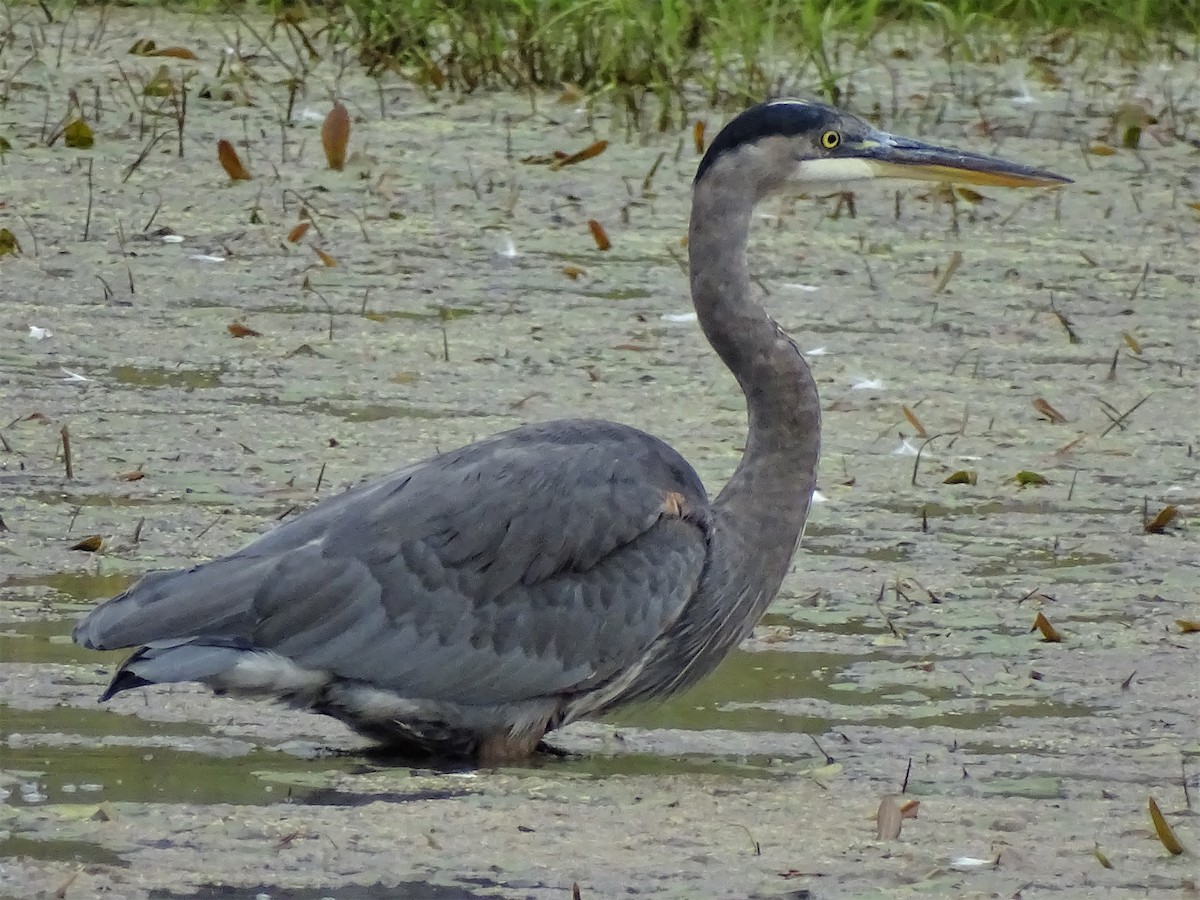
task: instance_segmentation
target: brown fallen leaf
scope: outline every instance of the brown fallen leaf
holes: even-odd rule
[[[1180,514],[1177,505],[1169,504],[1157,513],[1153,518],[1144,524],[1144,532],[1148,534],[1164,534],[1169,526],[1178,518]]]
[[[138,469],[120,474],[117,476],[118,480],[129,482],[140,480],[144,478],[145,474],[139,467]]]
[[[1176,623],[1182,634],[1200,633],[1200,621],[1196,620],[1182,619],[1177,619]]]
[[[586,274],[586,270],[580,267],[572,265],[567,265],[562,268],[562,272],[564,275],[572,280],[577,280],[581,277]]]
[[[554,160],[550,165],[550,170],[556,170],[588,160],[597,156],[604,152],[609,144],[606,140],[599,140],[581,150]]]
[[[1134,354],[1138,355],[1142,355],[1142,347],[1135,337],[1130,332],[1122,332],[1122,337],[1125,343]]]
[[[1032,405],[1038,413],[1049,421],[1054,424],[1062,424],[1068,421],[1066,417],[1043,398],[1037,398],[1032,401]]]
[[[876,814],[876,839],[885,841],[898,839],[901,833],[903,816],[900,806],[894,797],[886,796],[881,801]]]
[[[351,121],[347,110],[340,102],[336,101],[324,120],[321,133],[321,140],[329,168],[338,171],[344,170],[347,148],[351,130]]]
[[[705,152],[706,146],[706,122],[703,120],[697,120],[693,126],[692,133],[695,150],[697,155],[701,155]]]
[[[611,243],[603,226],[596,219],[588,220],[588,227],[598,249],[605,252],[611,248]]]
[[[227,326],[228,331],[234,338],[255,337],[261,336],[261,333],[240,323],[235,321]]]
[[[197,60],[198,58],[194,53],[186,48],[177,46],[173,46],[159,50],[155,49],[150,52],[142,55],[161,57],[166,57],[184,60]]]
[[[1035,630],[1040,632],[1044,641],[1050,643],[1057,643],[1062,641],[1062,636],[1054,627],[1043,613],[1039,612],[1036,617],[1031,631]]]
[[[232,144],[228,140],[220,139],[217,146],[219,160],[223,168],[230,179],[235,181],[244,180],[251,180],[251,175],[245,167]]]
[[[311,222],[301,222],[291,229],[287,236],[287,240],[292,243],[296,243],[300,241],[308,230],[310,226]]]
[[[70,547],[71,551],[96,552],[100,550],[103,543],[103,539],[101,535],[89,535]]]
[[[1186,850],[1161,812],[1154,798],[1150,797],[1148,803],[1149,812],[1156,833],[1163,846],[1173,855],[1182,855]]]
[[[901,805],[900,809],[902,817],[906,819],[914,819],[918,818],[920,804],[919,800],[912,799]]]
[[[314,247],[314,252],[325,267],[336,267],[338,262],[329,254],[319,248]]]
[[[928,437],[927,431],[914,412],[908,405],[902,403],[902,411],[905,417],[915,430],[916,436],[922,438]]]
[[[1100,156],[1110,156],[1115,155],[1117,151],[1109,145],[1100,143],[1097,143],[1090,146],[1087,152],[1090,154]]]

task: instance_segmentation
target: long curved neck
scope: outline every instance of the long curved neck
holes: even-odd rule
[[[806,519],[815,482],[820,440],[820,405],[815,381],[795,344],[778,327],[760,304],[753,300],[745,256],[751,218],[756,200],[746,185],[719,178],[702,179],[695,184],[689,234],[690,275],[692,295],[698,319],[708,340],[739,382],[747,402],[749,431],[741,463],[714,503],[714,511],[730,523],[756,558],[781,579],[790,563]]]

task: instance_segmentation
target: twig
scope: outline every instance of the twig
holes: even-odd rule
[[[73,480],[73,468],[71,446],[69,429],[67,425],[63,425],[60,432],[64,457],[66,477],[69,480]]]

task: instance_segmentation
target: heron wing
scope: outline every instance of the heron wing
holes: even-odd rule
[[[190,569],[152,574],[84,618],[75,631],[77,642],[99,649],[179,642],[272,651],[303,667],[369,683],[413,697],[471,703],[508,702],[601,683],[638,659],[681,611],[697,588],[708,551],[702,517],[708,501],[697,475],[674,449],[645,433],[611,423],[571,420],[528,426],[432,459],[333,497],[232,555]]]

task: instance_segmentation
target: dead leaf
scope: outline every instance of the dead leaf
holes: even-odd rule
[[[1029,486],[1044,486],[1049,484],[1049,480],[1039,473],[1023,470],[1015,475],[1013,480],[1022,487]]]
[[[1180,628],[1181,634],[1200,633],[1200,621],[1184,619],[1177,619],[1175,624]]]
[[[946,478],[943,483],[948,484],[958,484],[977,485],[977,473],[972,470],[958,470]]]
[[[11,230],[7,228],[0,228],[0,257],[8,255],[19,255],[21,252],[20,244]]]
[[[1162,814],[1154,798],[1150,796],[1148,804],[1150,816],[1156,833],[1163,846],[1173,855],[1180,855],[1184,853],[1185,849],[1168,822]]]
[[[1134,354],[1138,355],[1142,355],[1142,348],[1140,344],[1133,335],[1128,332],[1122,332],[1122,337],[1125,343]]]
[[[91,535],[82,539],[78,542],[70,547],[71,551],[96,552],[100,550],[103,543],[103,539],[101,535]]]
[[[228,331],[234,338],[255,337],[261,336],[261,333],[240,323],[235,321],[227,326]]]
[[[81,149],[90,149],[94,143],[94,134],[90,126],[81,118],[77,118],[64,128],[63,135],[65,145],[72,148]]]
[[[961,186],[955,186],[956,193],[965,201],[972,204],[977,204],[989,199],[982,194],[970,188]]]
[[[351,121],[347,110],[340,102],[336,101],[322,124],[321,139],[329,168],[338,171],[344,170],[347,148],[351,130]]]
[[[140,480],[145,477],[145,473],[139,468],[138,469],[120,474],[117,476],[118,480],[129,482]]]
[[[920,800],[910,799],[899,808],[903,819],[914,819],[918,818],[920,804]]]
[[[598,249],[605,252],[611,248],[611,243],[603,226],[596,219],[588,220],[588,227]]]
[[[1117,151],[1109,145],[1100,143],[1096,143],[1091,145],[1088,149],[1088,153],[1092,155],[1103,156],[1110,156],[1115,155]]]
[[[193,52],[183,47],[175,46],[159,49],[142,55],[161,57],[166,57],[184,60],[197,60],[198,58]]]
[[[898,839],[901,833],[903,816],[900,806],[894,797],[888,796],[882,799],[876,814],[876,839],[882,841]]]
[[[287,240],[292,243],[296,243],[300,241],[308,230],[310,226],[311,222],[301,222],[291,229],[287,236]]]
[[[550,165],[550,170],[558,170],[564,167],[576,164],[598,156],[606,150],[609,143],[605,140],[599,140],[581,150],[554,160]]]
[[[1038,413],[1049,421],[1054,424],[1062,424],[1068,421],[1064,415],[1053,407],[1049,402],[1042,398],[1037,398],[1031,402],[1033,406]]]
[[[1062,636],[1054,627],[1043,613],[1039,612],[1036,617],[1031,631],[1036,630],[1040,632],[1044,641],[1051,643],[1057,643],[1062,641]]]
[[[1166,530],[1175,519],[1179,517],[1179,508],[1175,505],[1171,504],[1166,506],[1155,515],[1153,519],[1144,524],[1144,531],[1148,534],[1164,534]]]
[[[562,268],[562,272],[564,275],[572,280],[577,280],[581,277],[586,274],[586,270],[580,267],[572,265],[567,265]]]
[[[174,95],[176,88],[166,65],[161,65],[152,78],[145,82],[143,89],[143,95],[151,97],[169,97]]]
[[[251,180],[251,175],[241,161],[236,151],[231,143],[224,139],[219,139],[217,147],[219,160],[224,170],[231,180]]]
[[[902,405],[902,411],[905,417],[915,430],[917,437],[924,438],[928,437],[927,431],[914,412],[908,405]]]
[[[705,152],[706,146],[706,122],[703,120],[697,120],[693,126],[692,133],[694,145],[697,155],[701,155]]]
[[[326,267],[336,267],[338,262],[329,254],[319,248],[313,247],[314,251],[323,265]]]
[[[1106,869],[1112,869],[1114,868],[1111,862],[1101,849],[1099,844],[1095,842],[1094,853],[1095,857],[1101,866]]]

